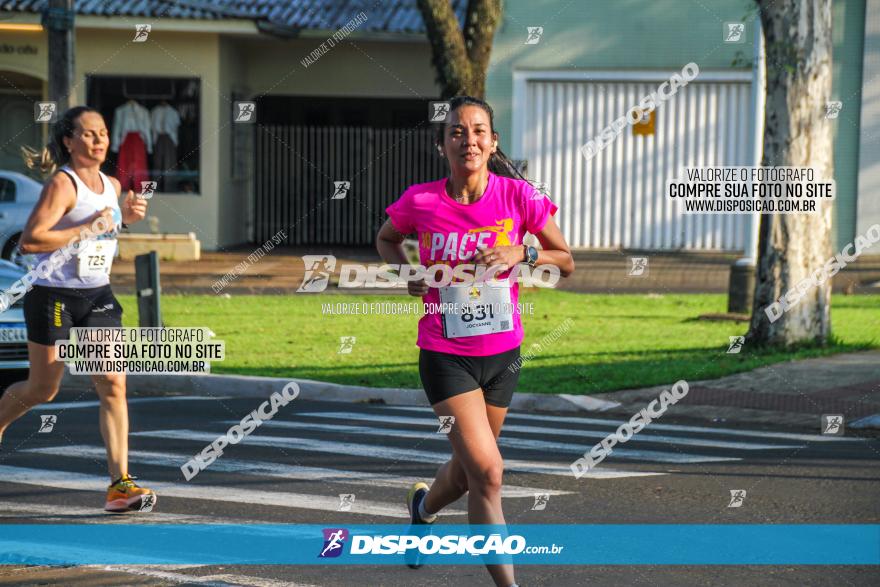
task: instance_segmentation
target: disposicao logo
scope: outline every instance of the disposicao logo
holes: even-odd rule
[[[324,536],[323,547],[318,556],[320,558],[332,558],[340,556],[344,549],[344,544],[349,535],[348,530],[339,528],[322,529]]]

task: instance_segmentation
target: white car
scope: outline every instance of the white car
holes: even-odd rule
[[[20,299],[5,311],[0,314],[0,372],[5,372],[29,368],[27,340],[27,335],[23,311],[23,299]],[[0,291],[6,291],[10,289],[13,283],[25,275],[26,271],[17,265],[7,261],[0,260]]]
[[[22,256],[19,251],[18,243],[27,220],[39,198],[42,188],[40,183],[25,175],[17,172],[0,170],[0,258],[10,261],[24,267],[31,260],[30,256]]]

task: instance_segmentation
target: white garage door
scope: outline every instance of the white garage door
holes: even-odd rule
[[[687,215],[676,213],[676,206],[663,197],[665,181],[677,175],[683,167],[717,165],[754,165],[749,136],[751,125],[749,81],[693,81],[656,109],[654,135],[634,135],[629,126],[599,154],[587,161],[578,149],[658,87],[659,81],[603,81],[593,78],[589,81],[527,80],[519,98],[526,100],[524,109],[515,104],[515,133],[522,142],[522,151],[529,164],[529,177],[547,184],[551,197],[561,206],[557,219],[571,247],[661,250],[743,250],[746,215]]]

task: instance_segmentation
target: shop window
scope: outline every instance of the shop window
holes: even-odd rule
[[[102,170],[109,175],[115,176],[123,186],[123,193],[129,189],[140,192],[143,181],[156,181],[155,192],[196,194],[200,193],[199,139],[200,135],[200,82],[198,78],[139,77],[92,75],[87,77],[87,103],[101,112],[106,122],[111,138],[111,148]]]

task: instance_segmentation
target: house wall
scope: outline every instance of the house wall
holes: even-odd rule
[[[77,19],[75,67],[77,102],[85,101],[85,77],[88,73],[199,77],[201,81],[200,195],[160,194],[151,201],[149,214],[158,217],[162,232],[196,232],[204,250],[215,250],[252,240],[253,172],[251,143],[233,141],[232,104],[235,93],[245,99],[272,94],[278,95],[413,98],[427,102],[439,96],[427,43],[418,40],[370,41],[353,35],[306,68],[300,62],[326,38],[310,32],[305,38],[281,40],[254,33],[253,27],[234,22],[210,23],[211,28],[223,28],[225,33],[201,32],[208,26],[201,22],[153,19],[148,42],[132,43],[136,19],[131,17],[106,18],[86,17]],[[4,33],[0,45],[0,75],[5,70],[26,73],[47,81],[46,33]],[[17,21],[38,22],[38,15],[18,15]],[[132,232],[148,232],[146,222],[132,227]],[[36,53],[14,51],[19,45],[35,48]],[[235,157],[244,158],[244,165],[235,172]],[[3,45],[13,46],[12,52],[1,51]],[[238,145],[237,154],[232,154],[233,144]]]
[[[245,81],[247,65],[233,39],[221,37],[219,44],[220,53],[219,57],[220,115],[218,126],[218,139],[220,143],[218,168],[219,172],[219,205],[218,214],[220,241],[223,246],[252,242],[252,232],[253,170],[252,141],[246,141],[247,137],[253,134],[253,125],[233,124],[234,100],[239,99],[248,99],[252,93]]]
[[[229,37],[221,41],[222,85],[229,88],[237,87],[253,100],[263,96],[314,96],[318,102],[322,97],[369,98],[399,98],[425,101],[425,121],[429,102],[438,98],[440,90],[435,82],[428,44],[424,42],[352,40],[352,45],[342,41],[307,67],[300,62],[322,43],[323,37],[288,40]],[[252,233],[254,218],[254,181],[252,169],[246,181],[220,181],[228,187],[221,213],[221,233],[242,242],[255,239]],[[278,150],[295,160],[303,155],[279,138]],[[228,140],[228,128],[221,133],[221,140]],[[222,158],[229,149],[225,145],[220,149]],[[299,240],[287,230],[292,243]],[[328,168],[333,166],[323,162],[317,167]],[[229,170],[221,166],[222,173],[227,174]]]
[[[434,101],[439,92],[430,58],[430,49],[427,42],[369,41],[349,38],[336,44],[329,52],[321,56],[311,65],[304,67],[300,61],[321,45],[324,38],[309,37],[291,40],[279,40],[268,38],[239,40],[235,45],[246,65],[244,82],[257,94],[363,97],[400,97]]]
[[[160,76],[199,77],[201,81],[201,104],[200,195],[162,194],[151,200],[148,214],[159,217],[161,232],[195,232],[205,249],[213,249],[220,245],[218,210],[220,186],[218,123],[220,102],[219,87],[220,77],[219,36],[213,33],[167,32],[155,26],[146,43],[132,43],[134,23],[130,29],[102,28],[78,28],[76,32],[75,87],[77,103],[84,103],[86,98],[86,74],[127,75],[138,74]],[[36,46],[36,55],[0,52],[0,72],[6,69],[28,73],[44,81],[48,79],[48,65],[45,33],[9,33],[3,35],[2,44]],[[147,222],[132,226],[132,232],[149,232]]]
[[[855,99],[851,100],[853,107],[847,112],[841,111],[849,123],[857,126],[860,130],[858,193],[856,234],[864,234],[869,227],[880,223],[880,85],[878,81],[880,77],[880,0],[868,0],[867,16],[865,20],[865,44],[863,70],[863,79],[868,81],[864,85],[860,112],[856,110],[860,104]],[[874,249],[870,252],[880,255],[880,250]]]
[[[751,68],[754,3],[750,0],[703,3],[683,0],[660,0],[648,3],[638,0],[559,2],[552,0],[508,0],[505,4],[505,14],[495,38],[485,94],[496,113],[496,126],[501,136],[501,144],[518,157],[517,146],[511,145],[513,72],[520,70],[657,70],[675,72],[688,62],[696,62],[702,71]],[[838,194],[835,210],[836,241],[841,244],[851,241],[855,227],[859,129],[858,124],[865,0],[833,0],[834,52],[832,100],[841,100],[844,104],[840,118],[834,126],[835,172]],[[744,43],[723,43],[722,34],[725,22],[745,22]],[[538,44],[526,44],[527,27],[544,26],[543,36]]]

